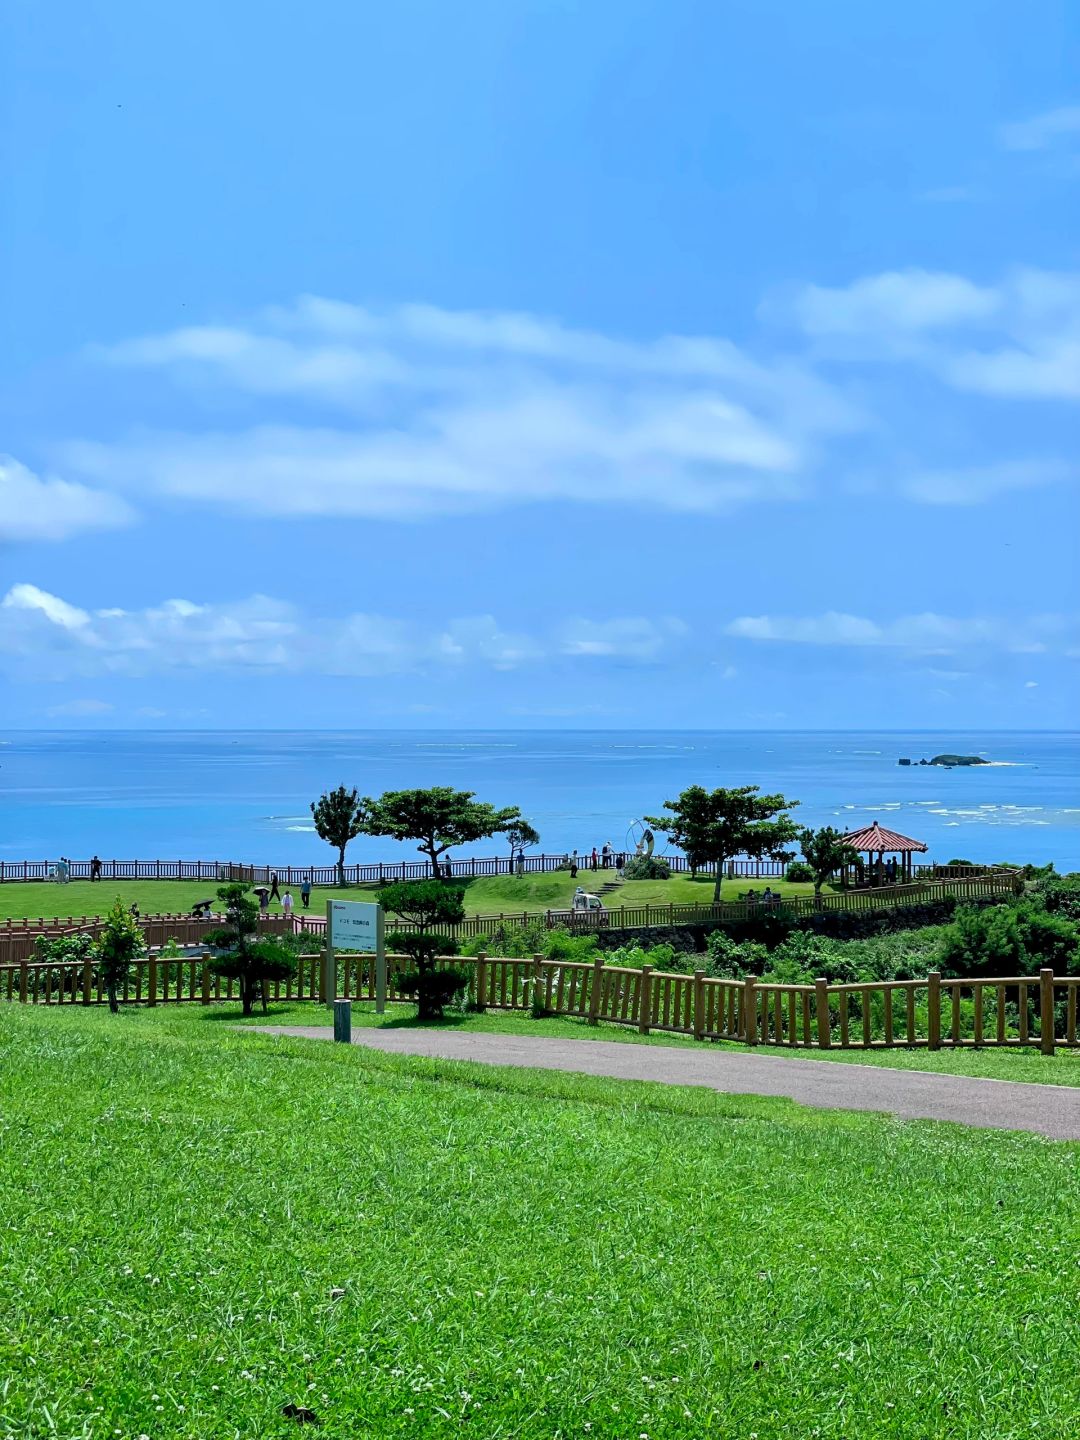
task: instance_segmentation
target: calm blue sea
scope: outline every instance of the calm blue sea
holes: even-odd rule
[[[343,782],[373,795],[390,788],[445,784],[474,791],[495,804],[518,804],[537,827],[549,853],[612,842],[621,849],[631,822],[693,782],[711,786],[753,783],[800,800],[799,819],[851,828],[875,820],[929,842],[931,858],[1055,862],[1060,869],[1080,869],[1080,734],[968,734],[661,732],[458,733],[420,732],[311,733],[11,732],[0,741],[1,855],[5,860],[89,856],[122,859],[240,859],[257,863],[329,863],[329,851],[311,830],[309,803],[322,790]],[[928,757],[943,751],[982,754],[992,766],[954,770],[898,767],[898,756]],[[350,849],[351,860],[412,858],[411,847],[359,838]],[[493,853],[502,846],[488,841],[474,853]]]

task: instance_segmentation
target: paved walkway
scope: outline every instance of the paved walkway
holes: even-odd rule
[[[362,1029],[353,1033],[353,1044],[393,1053],[511,1066],[550,1069],[623,1079],[707,1087],[725,1093],[786,1097],[812,1107],[891,1113],[902,1118],[952,1121],[974,1127],[1035,1132],[1055,1139],[1080,1140],[1080,1088],[974,1078],[745,1052],[653,1046],[598,1040],[579,1040],[428,1029]],[[329,1040],[333,1032],[327,1027],[293,1026],[259,1026],[264,1033]]]

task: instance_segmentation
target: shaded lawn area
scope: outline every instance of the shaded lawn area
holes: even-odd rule
[[[1080,1202],[1076,1147],[1030,1137],[807,1110],[785,1101],[399,1057],[234,1032],[202,1010],[52,1012],[0,1006],[0,1425],[13,1436],[292,1436],[283,1405],[310,1407],[324,1436],[642,1437],[750,1436],[893,1437],[1071,1435],[1080,1406],[1075,1308]]]
[[[793,1058],[1032,1083],[1080,1086],[1080,1050],[1059,1049],[1053,1056],[1043,1056],[1036,1047],[1022,1049],[968,1048],[931,1052],[924,1047],[873,1051],[800,1049],[756,1045],[753,1052],[781,1063]],[[587,1041],[598,1039],[637,1044],[707,1047],[718,1050],[745,1052],[746,1047],[723,1041],[696,1042],[693,1037],[655,1031],[641,1036],[634,1026],[603,1022],[591,1027],[584,1018],[556,1016],[534,1020],[530,1013],[489,1010],[480,1015],[449,1012],[444,1022],[418,1022],[413,1004],[391,1004],[383,1017],[376,1016],[372,1002],[353,1002],[352,1017],[353,1029],[384,1026],[395,1029],[447,1025],[457,1032],[500,1033]],[[332,1012],[317,1003],[272,1004],[266,1017],[258,1013],[248,1022],[332,1027]],[[204,1012],[208,1021],[241,1022],[237,1008],[223,1005]]]
[[[7,918],[101,915],[119,895],[127,903],[137,902],[143,915],[189,912],[195,902],[214,897],[218,885],[211,881],[165,880],[104,880],[99,882],[79,881],[60,886],[53,882],[13,882],[0,884],[0,921]],[[471,914],[543,912],[550,908],[569,908],[576,884],[593,891],[614,875],[582,871],[574,882],[566,871],[534,875],[487,877],[462,882],[466,911]],[[680,903],[709,904],[712,898],[712,880],[678,876],[666,881],[626,882],[604,900],[609,906]],[[312,893],[311,914],[323,916],[327,899],[372,899],[379,886],[352,886],[345,889],[318,887]],[[813,885],[763,881],[725,881],[723,896],[730,901],[749,889],[763,890],[767,885],[786,894],[813,893]],[[299,885],[291,887],[297,913],[301,913]]]

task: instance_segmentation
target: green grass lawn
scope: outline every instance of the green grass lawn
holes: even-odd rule
[[[296,1431],[282,1406],[309,1407],[326,1437],[445,1436],[664,1440],[671,1437],[1067,1437],[1080,1411],[1076,1303],[1080,1192],[1076,1147],[1029,1137],[806,1110],[785,1102],[572,1076],[409,1059],[232,1031],[222,1010],[44,1011],[5,1006],[0,1020],[0,1435],[35,1437],[286,1437]]]
[[[188,912],[195,901],[214,897],[215,882],[174,880],[103,881],[73,881],[63,887],[50,882],[15,882],[0,884],[0,920],[10,918],[95,915],[104,913],[119,894],[128,903],[137,902],[143,914]],[[466,911],[471,914],[536,912],[569,907],[576,884],[597,890],[606,876],[582,871],[574,882],[566,871],[534,875],[489,877],[463,882]],[[678,903],[711,903],[713,887],[711,880],[692,880],[687,876],[677,876],[668,881],[627,882],[605,899],[610,906]],[[763,890],[767,885],[786,894],[812,893],[812,885],[742,880],[725,882],[723,898],[733,900],[748,889]],[[366,898],[378,888],[362,886],[345,889],[317,888],[312,895],[312,914],[324,914],[328,898]],[[293,896],[299,913],[299,887],[293,887]]]

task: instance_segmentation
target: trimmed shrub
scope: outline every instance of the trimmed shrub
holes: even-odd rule
[[[623,869],[623,875],[626,880],[668,880],[672,874],[669,862],[655,856],[644,856],[636,856],[627,862]]]
[[[464,970],[446,968],[426,971],[411,971],[400,973],[395,977],[394,985],[401,993],[417,998],[419,1019],[441,1019],[446,1007],[463,998],[470,977]]]
[[[785,879],[789,882],[795,883],[814,882],[814,869],[804,860],[796,859],[789,863],[785,872]]]

